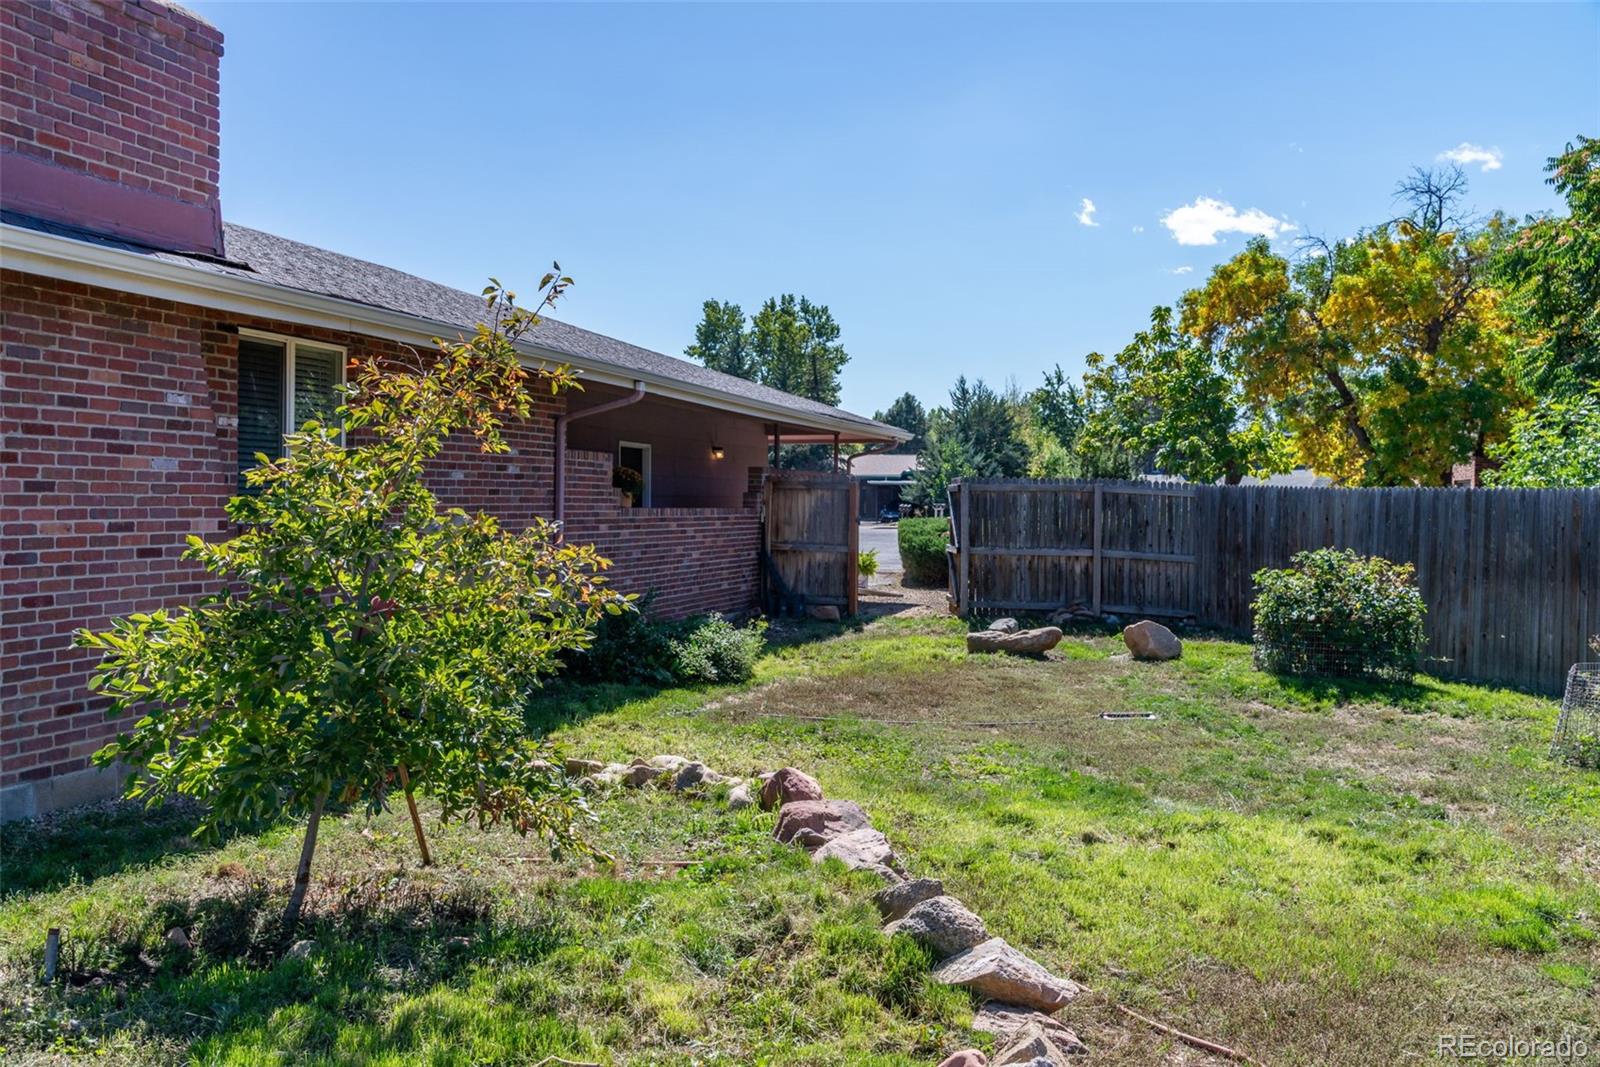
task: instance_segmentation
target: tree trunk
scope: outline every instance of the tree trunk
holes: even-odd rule
[[[315,799],[304,836],[293,889],[283,917],[284,930],[291,933],[296,928],[310,879],[311,864],[316,845],[320,822],[328,793],[325,789]]]
[[[407,769],[404,764],[399,764],[397,770],[403,788],[423,867],[432,866],[432,859],[413,794]]]

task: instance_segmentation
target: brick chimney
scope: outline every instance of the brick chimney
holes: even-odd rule
[[[218,185],[220,144],[218,98],[222,33],[199,18],[161,0],[5,0],[0,5],[0,207],[162,249],[220,255],[224,253]]]

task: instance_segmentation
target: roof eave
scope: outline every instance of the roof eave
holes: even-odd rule
[[[211,308],[416,344],[431,344],[434,338],[463,333],[463,327],[341,298],[174,263],[154,257],[0,222],[0,266],[28,273]],[[580,371],[583,378],[626,387],[642,381],[649,393],[773,422],[803,425],[854,442],[910,439],[905,431],[859,419],[834,417],[771,404],[671,378],[641,372],[524,341],[516,347],[528,363],[564,363]]]

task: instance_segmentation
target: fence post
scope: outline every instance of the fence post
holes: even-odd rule
[[[970,608],[970,568],[971,548],[969,539],[971,502],[965,482],[957,482],[959,502],[957,551],[958,549],[958,576],[957,607],[958,615],[965,618]]]
[[[1092,504],[1092,611],[1097,616],[1101,613],[1102,601],[1102,526],[1103,506],[1101,485],[1096,481],[1093,489]]]

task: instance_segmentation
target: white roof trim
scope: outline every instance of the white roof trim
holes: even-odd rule
[[[410,344],[431,345],[433,338],[463,333],[463,327],[356,302],[224,273],[0,222],[0,266],[29,273],[215,309],[384,338]],[[653,395],[681,400],[768,421],[813,427],[858,440],[909,439],[910,434],[897,428],[870,432],[860,422],[794,410],[596,360],[576,357],[524,341],[516,346],[528,362],[564,363],[580,370],[584,379],[630,388],[637,381],[644,381]]]

